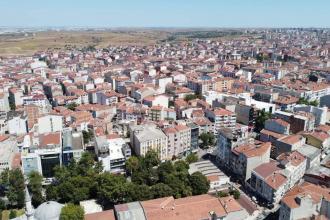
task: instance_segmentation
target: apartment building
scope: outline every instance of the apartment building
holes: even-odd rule
[[[161,160],[172,159],[172,158],[168,156],[167,151],[168,153],[168,137],[163,133],[164,132],[155,126],[157,125],[151,124],[146,124],[142,125],[131,126],[130,129],[131,144],[136,154],[140,156],[144,156],[148,151],[153,150],[157,152]]]
[[[124,139],[115,134],[111,134],[113,135],[104,136],[100,136],[95,138],[96,142],[96,146],[95,150],[98,157],[98,160],[102,162],[104,169],[102,170],[107,171],[113,173],[124,173],[125,171],[125,161],[130,157],[131,153],[129,146],[126,143]]]
[[[297,151],[294,151],[290,153],[284,153],[279,156],[276,161],[272,161],[260,165],[254,169],[253,169],[249,185],[258,196],[266,200],[269,204],[273,204],[277,203],[282,199],[283,195],[297,183],[298,183],[303,176],[306,170],[306,158],[301,154]]]
[[[251,174],[253,169],[262,164],[269,162],[270,158],[271,143],[269,142],[264,143],[260,142],[256,142],[254,143],[248,143],[240,145],[232,149],[232,152],[230,156],[230,167],[235,174],[239,176],[240,179],[244,182],[251,178]]]
[[[222,128],[234,128],[236,124],[236,115],[235,113],[225,109],[221,108],[219,108],[212,110],[206,109],[205,114],[206,112],[206,117],[212,122],[214,123],[214,128],[213,132],[216,136],[218,134],[218,130]]]
[[[168,139],[168,149],[167,153],[168,157],[175,156],[175,157],[179,156],[183,156],[186,153],[190,151],[191,147],[191,130],[189,126],[179,124],[172,127],[170,127],[163,129],[163,131],[166,135]]]
[[[330,189],[317,185],[308,182],[304,182],[304,183],[293,188],[285,194],[281,201],[280,206],[279,220],[310,219],[326,219],[330,218]]]

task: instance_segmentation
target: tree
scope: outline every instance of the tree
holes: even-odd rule
[[[83,153],[80,160],[79,161],[77,165],[77,173],[80,175],[86,176],[91,175],[97,171],[98,172],[99,172],[99,168],[98,167],[94,167],[95,163],[95,161],[92,154],[88,152],[84,152],[86,153]],[[95,169],[96,168],[98,169]]]
[[[300,104],[311,105],[317,107],[319,104],[320,103],[316,100],[310,101],[309,102],[307,98],[302,97],[300,98],[299,99],[297,103]]]
[[[202,133],[200,136],[201,141],[202,139],[202,148],[206,148],[211,145],[211,146],[215,144],[215,138],[213,134],[208,132],[209,133]]]
[[[254,125],[256,125],[255,129],[258,133],[259,132],[263,129],[265,125],[265,121],[271,118],[271,115],[268,111],[267,113],[264,109],[260,111],[259,110],[258,115],[256,119],[256,124]]]
[[[79,176],[75,176],[62,183],[57,186],[58,195],[60,195],[60,201],[63,202],[70,202],[75,204],[79,204],[80,201],[85,200],[90,198],[90,187],[93,186],[93,181],[91,178],[87,177]]]
[[[310,101],[309,104],[310,105],[317,107],[319,104],[320,103],[316,100],[312,101]]]
[[[236,189],[232,190],[228,193],[230,194],[231,196],[232,194],[235,199],[239,199],[240,197],[240,192]]]
[[[126,171],[130,174],[134,173],[132,172],[138,170],[140,165],[140,161],[138,157],[134,156],[131,156],[127,161],[126,159],[125,165]]]
[[[29,174],[28,179],[29,183],[28,184],[28,188],[30,192],[32,195],[32,203],[34,207],[38,207],[39,205],[45,201],[45,200],[42,194],[42,182],[43,178],[38,172],[34,171],[33,171]]]
[[[47,199],[53,199],[65,203],[69,202],[78,204],[82,200],[93,198],[97,197],[97,184],[95,180],[103,170],[102,164],[94,161],[94,158],[92,154],[85,152],[82,156],[78,162],[72,161],[70,163],[67,167],[63,166],[59,167],[55,167],[54,172],[55,170],[54,180],[51,185],[46,187],[46,195]]]
[[[189,169],[189,165],[186,161],[180,160],[179,160],[174,163],[174,167],[176,172],[184,172],[188,170]]]
[[[7,195],[9,202],[12,206],[16,206],[16,207],[20,208],[24,207],[25,201],[25,188],[24,177],[20,169],[16,169],[9,171],[9,185]]]
[[[16,210],[12,209],[11,208],[9,215],[9,219],[13,219],[17,217],[17,213]]]
[[[81,206],[77,205],[76,205],[69,203],[62,208],[60,216],[60,220],[73,220],[71,219],[78,220],[84,220],[84,210]]]
[[[149,200],[153,198],[153,194],[150,189],[150,187],[144,184],[140,185],[134,184],[128,184],[127,187],[129,193],[128,198],[130,198],[132,202],[133,201],[142,201]]]
[[[188,102],[188,101],[193,100],[198,98],[198,96],[194,94],[189,94],[185,96],[184,99],[184,100]]]
[[[4,200],[0,198],[0,213],[4,210],[6,209],[6,204]],[[0,217],[0,219],[1,219],[1,218]]]
[[[106,172],[101,174],[100,174],[96,180],[98,189],[97,190],[97,197],[100,203],[105,207],[110,207],[113,205],[120,203],[124,203],[130,201],[130,200],[126,198],[129,193],[128,191],[130,184],[126,182],[126,180],[123,176],[115,175]]]
[[[75,110],[78,105],[74,102],[70,103],[66,106],[69,110],[75,111]]]
[[[173,195],[175,198],[179,198],[189,196],[193,195],[192,194],[192,190],[188,183],[186,185],[184,178],[187,175],[181,175],[184,173],[179,174],[173,173],[165,176],[165,180],[164,183],[170,187],[173,191]]]
[[[57,201],[59,196],[58,195],[57,187],[54,185],[49,185],[47,186],[46,187],[46,199],[49,201],[54,200],[52,201]]]
[[[153,150],[149,150],[146,154],[143,160],[143,162],[146,168],[149,169],[155,166],[158,166],[160,162],[160,160],[158,156],[158,153],[157,152]]]
[[[93,131],[92,130],[86,131],[83,130],[82,132],[83,136],[84,144],[90,143],[89,142],[94,136]]]
[[[132,173],[131,179],[133,183],[138,184],[147,184],[148,174],[148,172],[140,170],[137,171]]]
[[[198,161],[198,157],[196,153],[190,153],[186,158],[186,162],[190,164]]]
[[[193,195],[197,195],[204,194],[208,192],[210,186],[209,182],[205,176],[200,172],[196,172],[189,176],[190,186],[191,186]]]
[[[302,104],[309,105],[309,101],[305,98],[304,97],[300,97],[297,103],[300,104]]]
[[[172,188],[167,185],[163,183],[158,183],[158,184],[151,186],[151,188],[150,190],[152,194],[154,199],[159,198],[165,197],[173,195],[173,191]]]
[[[10,170],[7,168],[3,170],[0,175],[0,181],[1,185],[8,186],[9,184],[9,178]]]
[[[10,103],[10,109],[13,111],[17,110],[16,109],[16,105],[14,103]]]

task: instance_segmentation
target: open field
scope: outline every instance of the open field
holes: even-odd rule
[[[12,34],[0,35],[0,55],[16,55],[31,54],[39,50],[56,49],[58,48],[83,47],[91,45],[98,47],[105,47],[111,45],[146,45],[155,44],[160,39],[167,38],[167,32],[149,31],[136,31],[132,32],[124,31],[109,32],[103,31],[49,31],[47,32],[43,32],[29,33],[27,36],[23,34]]]
[[[103,48],[112,45],[151,45],[159,42],[170,41],[168,42],[190,40],[198,38],[205,39],[224,39],[240,37],[245,34],[239,30],[229,30],[187,29],[182,30],[178,29],[138,29],[134,30],[112,30],[106,31],[89,30],[69,31],[65,30],[61,31],[48,31],[21,33],[9,33],[0,35],[0,56],[21,55],[30,55],[38,51],[43,51],[49,49],[65,49],[86,47],[91,45],[99,48]]]

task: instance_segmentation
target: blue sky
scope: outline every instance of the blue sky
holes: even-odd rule
[[[330,0],[0,0],[0,26],[21,27],[50,26],[82,26],[115,27],[330,27]]]

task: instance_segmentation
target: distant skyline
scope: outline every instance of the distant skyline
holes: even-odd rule
[[[0,0],[0,27],[110,27],[171,27],[225,27],[241,28],[266,27],[309,27],[330,28],[330,0],[211,0],[122,0],[118,1],[108,0],[56,0],[52,1],[42,0]]]

